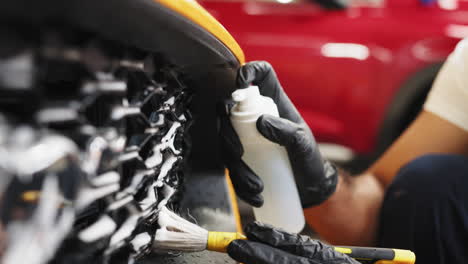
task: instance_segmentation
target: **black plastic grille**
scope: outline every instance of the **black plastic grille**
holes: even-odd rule
[[[149,252],[157,226],[156,221],[160,206],[178,207],[175,196],[184,177],[184,162],[190,147],[187,131],[193,118],[188,110],[192,92],[189,88],[184,86],[181,75],[159,54],[152,54],[116,43],[100,39],[92,34],[74,31],[62,26],[60,30],[52,29],[41,30],[37,40],[23,49],[0,60],[0,71],[11,71],[12,75],[0,74],[0,103],[1,117],[0,122],[5,131],[0,140],[0,149],[6,155],[16,151],[14,142],[19,128],[25,127],[35,140],[21,150],[28,154],[37,142],[59,143],[42,139],[54,136],[71,142],[78,148],[64,168],[58,174],[60,186],[58,193],[67,200],[57,210],[61,212],[50,223],[58,222],[66,210],[73,210],[74,224],[67,228],[58,245],[43,245],[55,253],[53,257],[40,255],[33,259],[29,253],[27,263],[43,263],[47,261],[54,263],[128,263]],[[5,208],[6,201],[20,201],[26,192],[38,194],[35,200],[24,202],[31,205],[29,217],[33,218],[41,203],[45,203],[43,186],[46,178],[55,177],[51,169],[57,162],[30,175],[37,183],[31,186],[20,180],[14,164],[7,159],[0,167],[3,173],[9,175],[1,205],[4,217],[2,221],[8,231],[8,225],[18,220],[6,211],[25,210],[22,206]],[[12,250],[22,250],[8,247],[5,254]],[[24,162],[29,162],[26,154]],[[10,237],[18,234],[8,233]],[[47,151],[40,155],[48,155]]]

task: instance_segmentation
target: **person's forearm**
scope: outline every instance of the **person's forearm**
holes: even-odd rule
[[[336,191],[327,201],[318,206],[309,208],[304,210],[307,222],[319,234],[321,238],[333,244],[369,246],[374,245],[376,239],[380,207],[384,196],[384,189],[376,178],[371,174],[365,174],[357,176],[351,176],[341,171]]]
[[[305,209],[306,220],[319,234],[322,238],[336,244],[363,245],[372,245],[376,239],[379,217],[379,213],[382,203],[385,190],[391,183],[399,170],[408,162],[422,155],[430,153],[445,153],[467,155],[468,139],[468,133],[464,130],[434,114],[423,110],[418,117],[391,147],[371,166],[367,172],[359,176],[349,176],[341,173],[336,191],[327,201],[316,207]]]

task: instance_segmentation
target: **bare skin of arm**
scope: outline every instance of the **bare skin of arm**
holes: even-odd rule
[[[425,154],[436,153],[446,153],[467,155],[468,145],[468,133],[460,128],[428,111],[422,111],[418,117],[381,157],[362,175],[352,176],[341,171],[336,192],[325,202],[321,205],[304,210],[307,222],[318,232],[323,239],[333,244],[371,246],[375,244],[379,219],[379,213],[385,191],[401,167],[410,161]]]

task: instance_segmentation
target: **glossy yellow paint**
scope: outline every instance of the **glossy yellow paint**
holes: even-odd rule
[[[239,45],[236,41],[226,29],[213,17],[201,6],[194,0],[153,0],[168,8],[175,11],[185,17],[189,19],[203,28],[215,36],[219,40],[228,47],[231,51],[236,57],[241,65],[245,63],[245,57],[243,52]]]

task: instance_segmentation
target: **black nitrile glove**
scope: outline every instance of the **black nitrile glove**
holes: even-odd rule
[[[272,98],[278,107],[280,118],[268,115],[262,115],[257,121],[257,128],[262,135],[272,141],[286,147],[291,163],[302,204],[304,208],[317,205],[326,200],[335,190],[337,184],[338,174],[334,166],[322,158],[312,132],[286,94],[280,84],[274,71],[269,63],[261,61],[247,63],[240,69],[237,78],[238,87],[245,88],[252,84],[257,85],[262,95]],[[229,169],[233,184],[239,197],[254,206],[259,206],[264,202],[260,194],[263,189],[263,184],[258,177],[241,159],[243,152],[242,145],[229,120],[229,111],[233,105],[228,103],[225,111],[221,111],[221,142],[223,158],[225,165]]]
[[[246,226],[244,230],[247,236],[248,240],[235,240],[231,242],[227,249],[229,256],[238,262],[252,264],[359,264],[359,262],[342,253],[335,251],[333,247],[308,237],[289,233],[258,222],[254,222]]]

